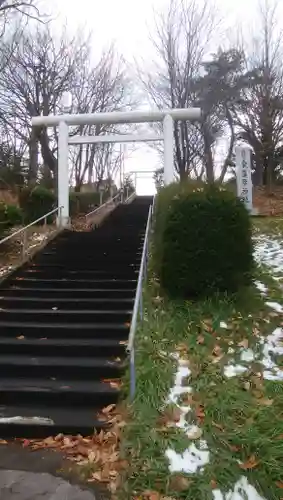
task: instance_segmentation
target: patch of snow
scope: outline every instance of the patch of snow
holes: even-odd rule
[[[226,322],[222,321],[220,323],[220,328],[227,329],[228,329],[228,326]]]
[[[190,377],[191,373],[191,372],[189,368],[184,366],[179,366],[176,374],[173,388],[170,391],[168,398],[168,402],[172,403],[177,404],[179,396],[180,396],[181,394],[193,392],[190,386],[186,386],[182,385],[184,378]]]
[[[42,425],[55,425],[55,423],[52,419],[43,417],[36,417],[38,416],[30,417],[17,416],[13,417],[0,417],[0,423],[3,424],[25,424],[27,425],[33,423],[31,424]]]
[[[256,287],[261,293],[261,295],[265,296],[267,294],[268,290],[268,288],[263,283],[259,281],[256,281],[254,282]]]
[[[255,359],[255,355],[252,349],[248,348],[247,349],[243,349],[241,352],[241,358],[240,356],[241,361],[248,362],[250,362],[254,360]]]
[[[276,328],[273,333],[265,338],[261,337],[258,342],[262,345],[262,358],[258,360],[264,367],[263,375],[264,379],[278,381],[283,380],[283,368],[278,367],[276,363],[273,359],[274,356],[279,355],[283,355],[283,328]],[[228,379],[244,373],[248,368],[239,364],[235,366],[232,362],[224,367],[224,374]],[[243,349],[241,353],[241,361],[250,362],[256,359],[254,352],[250,349]]]
[[[236,483],[233,491],[231,490],[227,493],[223,493],[218,489],[212,490],[214,500],[266,500],[258,494],[256,490],[248,481],[246,477],[242,476]]]
[[[193,442],[189,447],[183,454],[176,453],[174,450],[168,449],[166,450],[165,454],[169,461],[169,469],[171,473],[178,472],[195,473],[209,462],[209,452],[207,449],[207,445],[205,441],[201,441],[198,449]]]
[[[247,369],[248,368],[241,365],[237,365],[229,364],[231,365],[226,365],[224,368],[224,374],[227,378],[231,378],[241,374],[245,372]]]
[[[232,362],[230,363],[224,367],[224,374],[227,378],[231,378],[241,374],[247,371],[247,367],[240,364],[234,365]],[[246,348],[248,349],[241,348],[241,353],[240,360],[244,362],[250,362],[254,360],[255,359],[255,355],[251,348]],[[229,353],[229,348],[228,351]]]
[[[178,422],[173,423],[175,426],[183,430],[188,438],[198,440],[201,435],[201,430],[197,425],[188,423],[186,417],[191,410],[192,410],[190,405],[180,405],[178,402],[180,395],[185,394],[192,394],[192,387],[188,385],[183,385],[187,378],[191,375],[191,371],[188,366],[189,362],[181,358],[179,354],[173,354],[173,356],[178,362],[178,367],[175,375],[174,384],[169,393],[167,403],[174,403],[179,409],[181,414]],[[208,452],[206,441],[202,440],[199,440],[199,450],[193,442],[183,454],[178,453],[173,450],[168,448],[165,454],[169,461],[169,468],[170,472],[182,471],[195,472],[209,461],[209,450]]]
[[[271,269],[276,273],[283,273],[283,244],[277,239],[273,237],[265,235],[261,235],[254,238],[255,245],[254,252],[254,257],[255,261],[259,264],[263,264]]]
[[[276,311],[276,312],[281,313],[283,313],[283,309],[282,305],[278,304],[280,303],[269,301],[268,300],[265,304]]]
[[[263,358],[261,362],[265,368],[263,375],[265,379],[270,380],[278,381],[283,380],[283,370],[280,369],[272,358],[272,355],[283,355],[283,332],[282,328],[276,328],[272,334],[267,337],[264,341],[263,346]]]

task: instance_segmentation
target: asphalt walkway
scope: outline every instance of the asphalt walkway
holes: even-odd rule
[[[94,485],[91,483],[83,483],[73,469],[71,463],[66,461],[60,453],[49,451],[32,451],[23,448],[17,444],[9,444],[8,446],[0,445],[0,500],[107,500],[107,496]]]

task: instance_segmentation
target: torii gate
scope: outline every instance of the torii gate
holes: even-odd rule
[[[164,141],[164,182],[166,185],[170,183],[174,180],[174,120],[199,120],[201,117],[201,108],[187,108],[185,109],[172,109],[152,111],[128,111],[86,114],[70,114],[39,116],[32,118],[32,126],[59,127],[58,136],[58,206],[63,208],[59,211],[58,222],[59,227],[67,227],[69,224],[69,186],[68,155],[69,145],[97,143],[114,143],[137,142]],[[121,135],[89,136],[79,136],[69,137],[69,126],[115,123],[145,123],[147,122],[163,122],[163,133],[156,135],[149,134]]]

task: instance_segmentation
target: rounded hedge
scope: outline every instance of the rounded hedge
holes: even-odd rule
[[[203,182],[189,179],[185,182],[180,183],[174,182],[160,189],[156,198],[155,209],[153,244],[152,254],[154,267],[157,274],[160,274],[160,269],[162,260],[163,246],[163,235],[166,224],[166,222],[170,207],[173,200],[182,193],[187,193],[188,194],[198,189],[203,189],[205,185]]]
[[[162,247],[160,267],[160,283],[170,296],[178,298],[192,298],[204,295],[209,295],[219,291],[234,292],[251,281],[253,266],[253,250],[250,217],[243,203],[230,192],[216,187],[207,187],[188,193],[183,190],[172,199],[167,210],[162,233]]]

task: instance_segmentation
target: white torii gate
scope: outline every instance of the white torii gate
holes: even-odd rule
[[[66,228],[69,224],[69,183],[68,160],[68,153],[69,145],[97,143],[110,143],[135,142],[164,141],[164,183],[169,185],[174,179],[174,120],[199,120],[201,117],[201,108],[188,108],[186,109],[174,109],[151,111],[128,111],[87,114],[70,114],[39,116],[32,118],[32,126],[59,127],[58,140],[58,206],[62,207],[58,217],[58,225]],[[129,135],[81,136],[69,137],[69,126],[115,123],[144,123],[146,122],[163,122],[163,133],[158,135],[147,135],[143,134]]]

